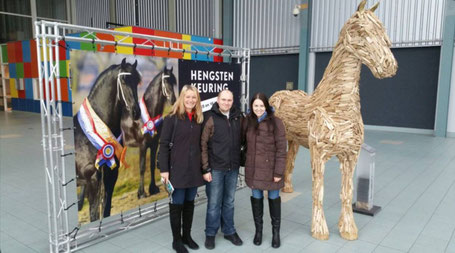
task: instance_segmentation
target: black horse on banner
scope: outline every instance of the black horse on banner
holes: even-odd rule
[[[124,58],[120,65],[112,65],[105,70],[99,75],[86,98],[95,113],[104,123],[108,127],[115,137],[122,136],[119,142],[125,146],[137,146],[142,140],[142,135],[140,132],[140,110],[138,102],[137,88],[141,81],[141,76],[137,69],[137,61],[133,64],[127,63]],[[112,169],[105,164],[101,165],[98,170],[95,166],[95,163],[98,151],[85,134],[78,119],[78,114],[73,119],[75,128],[74,133],[77,185],[82,187],[78,197],[78,207],[80,211],[83,205],[84,197],[87,196],[90,207],[90,222],[100,219],[100,203],[102,210],[103,217],[110,217],[112,194],[118,177],[120,162],[114,155],[116,166]]]
[[[152,119],[158,115],[162,115],[166,104],[171,105],[175,104],[176,98],[174,88],[177,82],[174,74],[173,73],[173,68],[169,69],[164,67],[163,71],[159,72],[149,84],[144,94],[144,101],[149,115]],[[153,137],[149,134],[146,134],[140,146],[140,185],[138,191],[138,199],[146,197],[144,186],[144,175],[146,168],[145,164],[146,160],[147,149],[150,149],[150,158],[151,180],[149,187],[149,192],[151,196],[160,192],[159,188],[156,186],[155,181],[156,155],[161,133],[162,123],[156,127],[156,133]]]

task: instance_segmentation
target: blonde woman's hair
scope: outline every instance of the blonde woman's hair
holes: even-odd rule
[[[182,89],[178,98],[174,104],[173,106],[173,110],[172,114],[177,116],[180,119],[184,119],[186,112],[184,104],[184,98],[186,94],[188,91],[192,91],[196,93],[197,98],[197,102],[196,103],[195,108],[193,108],[194,116],[197,123],[201,124],[203,121],[203,115],[202,111],[200,95],[199,94],[198,89],[191,85],[184,85]]]

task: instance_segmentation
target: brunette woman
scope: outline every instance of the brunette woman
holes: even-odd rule
[[[282,122],[278,117],[274,116],[273,109],[269,104],[266,95],[262,93],[256,93],[251,100],[250,107],[252,111],[247,117],[243,125],[244,140],[246,141],[247,150],[245,168],[245,175],[246,183],[252,190],[251,203],[256,230],[253,242],[256,245],[260,245],[262,241],[263,213],[263,191],[268,190],[268,198],[272,227],[272,247],[276,248],[280,247],[280,243],[281,201],[279,194],[280,189],[284,186],[283,175],[285,168],[287,144],[285,134],[285,128]]]
[[[192,225],[194,209],[194,200],[197,193],[197,187],[204,185],[201,169],[201,149],[200,145],[201,133],[201,125],[203,118],[200,97],[197,89],[190,85],[185,85],[173,107],[173,111],[170,116],[166,117],[164,121],[160,141],[159,158],[159,164],[161,175],[166,185],[169,181],[175,189],[172,194],[169,206],[171,228],[173,236],[173,241],[172,245],[174,250],[179,253],[184,253],[188,252],[184,245],[185,244],[191,249],[199,249],[198,243],[194,242],[190,234]]]

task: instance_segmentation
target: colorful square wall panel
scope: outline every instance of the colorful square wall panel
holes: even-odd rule
[[[28,41],[22,41],[22,50],[23,62],[30,62],[31,60],[31,53],[30,44],[30,40],[26,40]]]
[[[1,45],[2,61],[5,63],[9,62],[8,61],[8,49],[7,45]]]

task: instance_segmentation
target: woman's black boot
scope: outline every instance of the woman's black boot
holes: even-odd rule
[[[279,248],[280,246],[280,233],[281,213],[281,198],[279,197],[275,199],[269,199],[269,207],[271,219],[272,229],[272,236],[273,234],[272,241],[272,247],[275,248]]]
[[[263,198],[259,199],[257,199],[253,197],[251,197],[251,203],[254,221],[256,230],[253,242],[256,245],[261,245],[262,241],[263,221]]]

